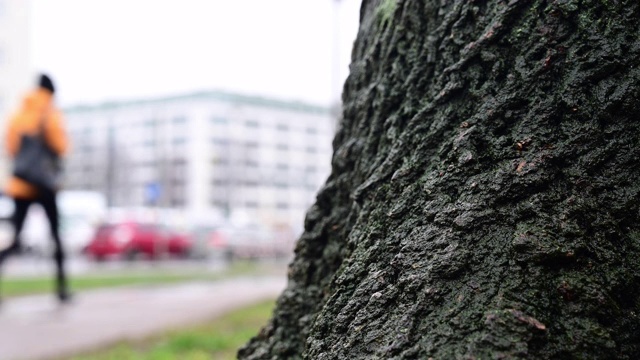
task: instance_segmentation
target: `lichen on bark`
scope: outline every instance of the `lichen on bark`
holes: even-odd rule
[[[640,112],[640,5],[636,0],[471,1],[398,0],[385,21],[379,21],[382,0],[363,1],[360,30],[352,54],[351,73],[344,86],[342,118],[334,142],[332,173],[308,213],[290,270],[288,286],[278,300],[272,320],[239,353],[240,359],[512,359],[637,359],[640,355]]]

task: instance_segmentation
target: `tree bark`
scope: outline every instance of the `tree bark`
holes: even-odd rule
[[[307,216],[290,270],[288,286],[279,299],[272,320],[238,353],[241,359],[640,359],[640,6],[637,0],[512,0],[506,1],[364,0],[361,10],[361,25],[352,55],[351,73],[344,86],[342,118],[334,142],[332,173]]]

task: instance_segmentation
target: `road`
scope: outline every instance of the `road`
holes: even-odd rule
[[[179,272],[190,271],[195,271],[218,272],[224,270],[229,264],[219,259],[205,260],[183,260],[185,259],[174,260],[164,259],[160,261],[135,261],[131,262],[123,261],[112,261],[98,262],[90,260],[80,256],[74,256],[67,259],[66,267],[70,276],[97,274],[122,273],[122,271],[142,271],[160,269],[167,271],[175,270]],[[17,257],[11,257],[3,266],[2,271],[3,277],[53,276],[54,266],[53,260],[49,258],[26,256],[21,256]],[[286,267],[285,263],[282,267]]]
[[[194,282],[167,286],[125,287],[84,292],[76,295],[71,305],[60,306],[51,294],[13,298],[4,301],[0,309],[0,360],[57,359],[109,345],[126,339],[137,340],[174,328],[200,322],[264,299],[275,298],[286,286],[285,276],[269,277],[242,278],[213,282]]]

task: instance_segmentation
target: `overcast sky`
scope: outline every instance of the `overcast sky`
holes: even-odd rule
[[[48,71],[57,83],[58,101],[62,106],[178,94],[191,91],[219,89],[286,99],[294,99],[328,105],[334,96],[332,76],[336,63],[334,57],[334,0],[33,0],[31,37],[32,59],[35,70]],[[360,0],[341,0],[337,25],[340,29],[338,79],[340,85],[347,76],[351,47],[357,33]]]

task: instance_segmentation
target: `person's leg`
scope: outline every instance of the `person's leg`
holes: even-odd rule
[[[64,264],[65,260],[65,255],[61,239],[59,233],[59,214],[56,201],[56,196],[55,192],[49,191],[40,191],[39,202],[43,207],[49,221],[51,232],[55,247],[54,248],[54,258],[57,270],[57,295],[61,301],[67,301],[69,298],[69,294],[67,285],[67,281]]]
[[[31,201],[27,200],[15,199],[14,202],[14,212],[12,216],[11,220],[13,227],[13,236],[12,243],[6,248],[0,251],[0,267],[6,259],[11,255],[15,253],[20,249],[21,245],[20,236],[24,223]]]
[[[0,264],[10,255],[16,252],[20,249],[21,244],[20,237],[29,207],[32,201],[31,200],[15,199],[14,202],[14,212],[11,220],[13,227],[13,236],[12,243],[6,248],[0,251]]]

